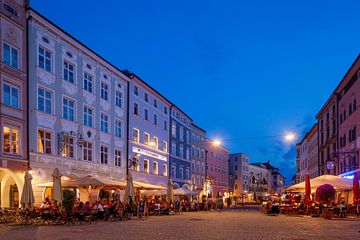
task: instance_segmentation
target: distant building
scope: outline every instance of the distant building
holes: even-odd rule
[[[315,124],[314,125],[311,129],[307,135],[308,149],[308,157],[307,166],[309,177],[312,178],[319,176],[319,171],[318,152],[318,126],[319,125]]]
[[[201,128],[193,123],[192,122],[191,135],[191,181],[192,189],[195,190],[202,190],[204,185],[206,176],[205,171],[206,160],[205,137],[206,131]]]
[[[229,151],[225,147],[216,145],[210,139],[206,139],[207,163],[206,169],[207,176],[211,182],[211,190],[210,197],[216,198],[219,197],[223,197],[223,196],[227,197],[229,193]]]
[[[300,143],[296,144],[296,168],[295,183],[299,183],[300,181],[300,144],[298,144]]]
[[[170,109],[170,127],[171,125],[169,141],[170,140],[170,164],[171,177],[176,187],[181,187],[185,188],[190,189],[191,179],[191,159],[190,155],[191,147],[191,141],[190,137],[191,133],[191,127],[192,119],[186,114],[178,108],[176,106],[172,105]]]
[[[250,200],[254,201],[258,201],[270,194],[270,188],[271,184],[268,183],[270,174],[268,169],[261,163],[249,163],[248,168],[249,190]]]
[[[249,191],[249,187],[250,183],[249,178],[249,160],[247,155],[243,153],[233,153],[235,154],[230,154],[229,169],[229,173],[231,177],[230,179],[234,179],[233,180],[230,184],[230,192],[241,198],[244,198],[245,196]]]
[[[130,81],[129,100],[129,137],[128,141],[129,151],[129,159],[134,160],[136,164],[133,168],[132,175],[134,180],[145,182],[156,185],[167,187],[169,166],[169,143],[170,109],[171,103],[164,97],[135,74],[126,72],[128,77],[132,80]]]
[[[269,159],[267,162],[263,163],[262,163],[269,172],[268,177],[268,181],[269,193],[273,194],[276,193],[281,193],[283,189],[283,187],[285,183],[285,179],[281,174],[278,168],[271,165]]]

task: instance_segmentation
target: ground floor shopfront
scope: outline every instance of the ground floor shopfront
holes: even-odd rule
[[[0,207],[5,208],[18,208],[20,203],[20,199],[24,183],[24,175],[27,168],[27,161],[18,160],[20,161],[8,160],[2,159],[0,162]]]

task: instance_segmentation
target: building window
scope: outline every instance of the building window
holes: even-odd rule
[[[156,149],[158,149],[158,138],[157,137],[153,137],[153,147]]]
[[[122,96],[121,92],[117,90],[115,96],[115,100],[116,106],[121,108],[122,106]]]
[[[148,133],[144,133],[144,144],[148,146],[150,143],[150,135]]]
[[[186,169],[185,174],[185,179],[190,180],[190,173],[189,169]]]
[[[155,99],[154,98],[153,103],[154,107],[157,108],[157,100]]]
[[[183,158],[184,158],[184,149],[183,145],[180,145],[179,152],[179,156]]]
[[[108,162],[108,147],[104,146],[101,146],[101,164],[107,164]]]
[[[189,145],[190,141],[190,133],[187,129],[186,134],[186,143],[188,143]]]
[[[88,107],[84,106],[84,125],[89,127],[93,127],[93,109],[92,109]]]
[[[154,161],[153,164],[153,174],[158,174],[158,163]]]
[[[144,163],[144,172],[149,173],[149,160],[146,160],[145,158]]]
[[[74,68],[75,70],[74,65],[71,64],[65,61],[64,62],[64,80],[65,80],[71,83],[74,83],[74,71],[75,73]]]
[[[164,120],[164,126],[163,128],[166,132],[167,130],[167,122],[168,121]]]
[[[133,89],[134,91],[134,95],[138,96],[138,88],[135,84]]]
[[[188,148],[186,150],[186,159],[189,160],[190,160],[190,152]]]
[[[163,164],[163,176],[167,176],[167,165],[165,164]]]
[[[163,141],[163,151],[167,153],[168,151],[168,143],[165,141]]]
[[[135,142],[139,142],[139,130],[135,128],[133,130],[133,141]]]
[[[121,138],[121,126],[122,128],[121,124],[122,125],[120,120],[116,120],[115,123],[115,136],[119,138]]]
[[[52,94],[51,92],[41,88],[38,88],[38,110],[49,114],[52,114]]]
[[[176,155],[176,144],[175,143],[171,143],[171,154]]]
[[[108,131],[108,115],[107,115],[103,113],[101,113],[100,124],[100,130],[107,133]]]
[[[74,101],[64,97],[63,100],[63,118],[68,120],[70,121],[74,121],[75,119],[74,108],[75,110],[75,103]]]
[[[38,48],[39,52],[38,59],[38,63],[39,67],[45,70],[46,71],[51,72],[52,70],[52,66],[51,68],[52,62],[52,56],[51,52],[41,47]]]
[[[3,86],[3,103],[8,106],[10,106],[14,108],[19,108],[19,88],[9,84],[4,83]]]
[[[119,150],[115,150],[114,159],[115,166],[120,167],[121,165],[121,151]]]
[[[16,128],[4,126],[3,129],[3,134],[4,138],[3,143],[3,150],[5,153],[18,154],[19,154],[19,130]]]
[[[135,103],[134,104],[133,114],[138,116],[138,105],[139,104]]]
[[[93,91],[93,79],[92,75],[91,75],[86,72],[84,72],[84,77],[83,81],[84,80],[83,82],[84,86],[83,84],[84,90],[85,90],[92,93]]]
[[[63,153],[63,157],[72,158],[74,158],[74,139],[70,137],[65,137],[64,140],[64,146]]]
[[[157,115],[155,113],[153,118],[155,119],[153,119],[155,127],[156,125],[157,127]]]
[[[148,120],[148,110],[146,109],[144,109],[144,118],[147,122]]]
[[[14,16],[17,17],[19,16],[18,12],[12,7],[5,3],[4,2],[3,6],[6,10]]]
[[[164,114],[167,114],[167,108],[168,107],[164,106]]]
[[[18,49],[6,43],[3,43],[3,62],[7,65],[13,67],[11,68],[19,69],[19,58]]]
[[[104,83],[106,82],[101,82],[101,98],[107,101],[108,101],[108,84]]]
[[[90,142],[84,142],[83,149],[83,160],[86,161],[92,162],[93,160],[93,144]]]
[[[184,178],[184,175],[183,168],[180,167],[179,170],[179,178],[182,179]]]
[[[144,93],[144,98],[145,102],[148,102],[148,94],[146,93]]]
[[[176,178],[176,166],[171,166],[171,177]]]
[[[176,137],[176,124],[174,121],[172,124],[172,130],[171,128],[172,136],[175,137]]]
[[[38,130],[38,151],[39,153],[48,154],[52,154],[52,147],[51,132],[43,130]]]
[[[180,127],[179,134],[180,141],[183,141],[184,139],[184,129],[181,125]]]

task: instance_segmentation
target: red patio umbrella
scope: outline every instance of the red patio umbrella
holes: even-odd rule
[[[311,192],[310,179],[308,174],[306,174],[305,179],[305,203],[306,205],[310,205],[311,203]]]
[[[359,204],[359,185],[358,172],[356,172],[354,173],[353,182],[353,200],[354,204]]]

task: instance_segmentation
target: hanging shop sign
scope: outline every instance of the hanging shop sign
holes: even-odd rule
[[[132,151],[135,153],[142,155],[149,156],[154,158],[159,159],[163,161],[167,161],[167,157],[161,155],[147,150],[136,147],[133,147]]]

